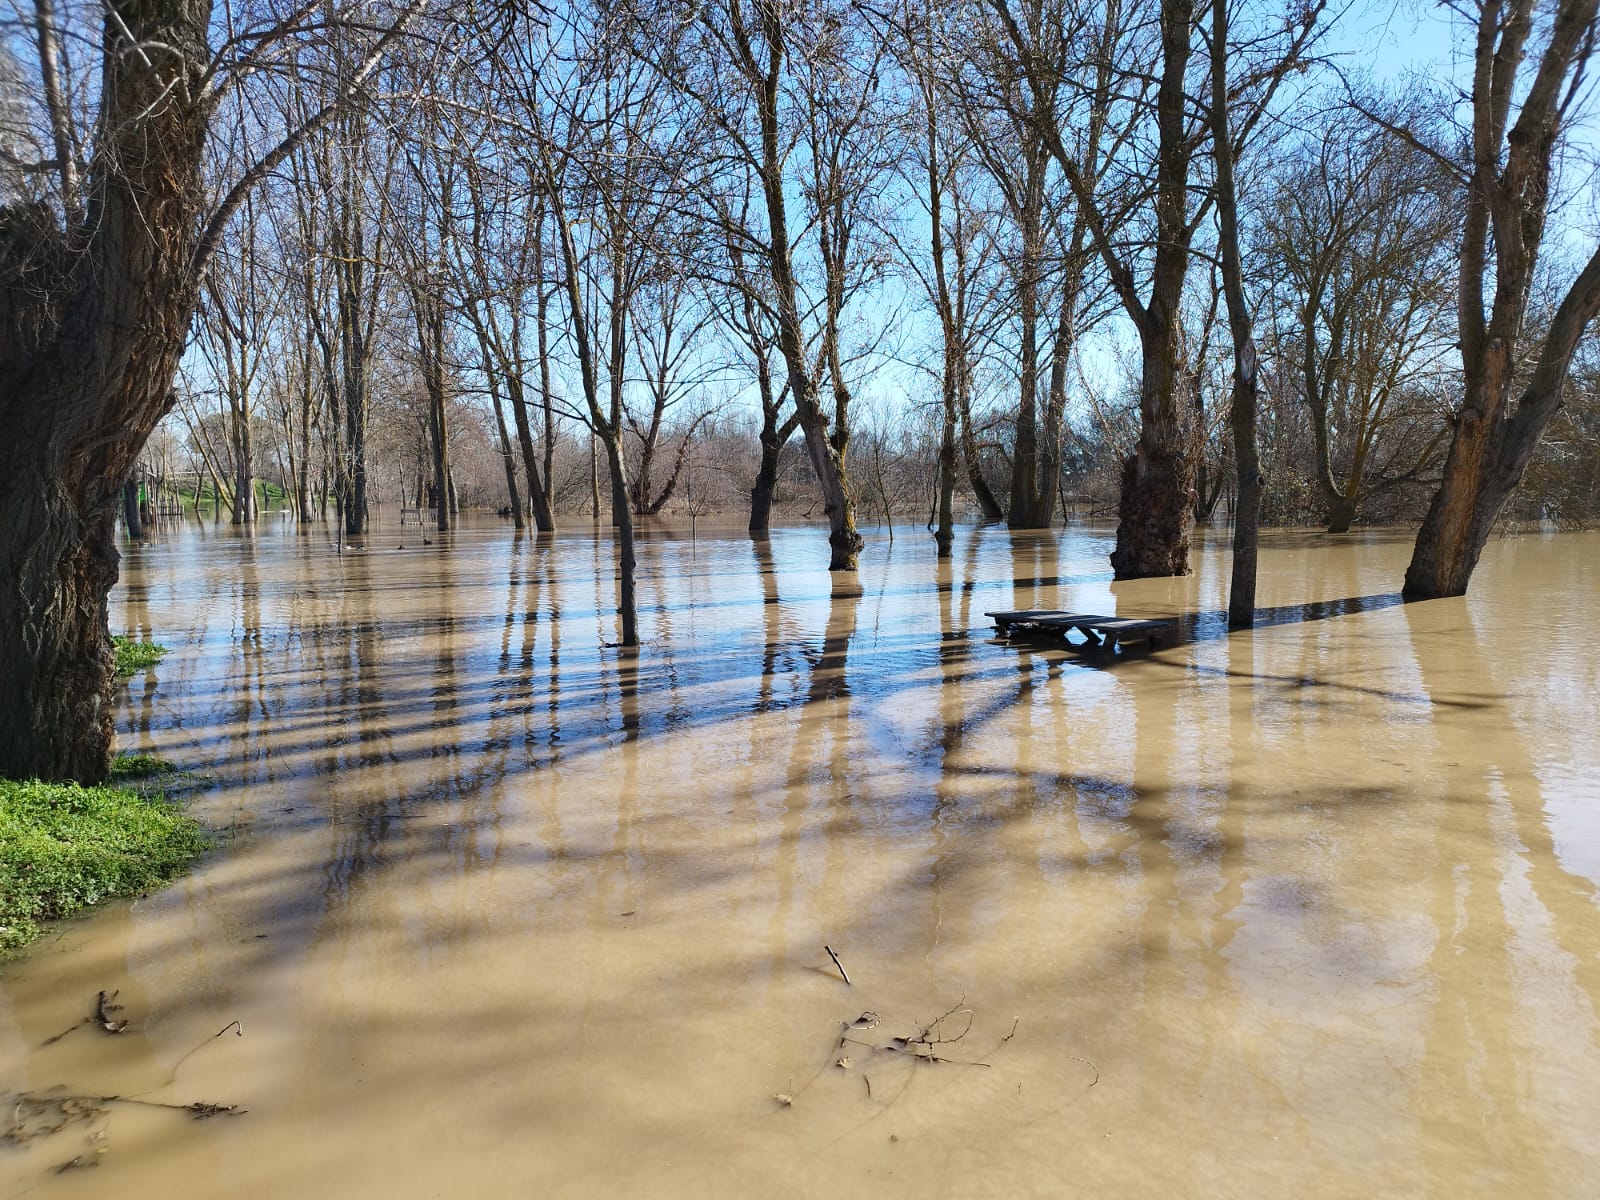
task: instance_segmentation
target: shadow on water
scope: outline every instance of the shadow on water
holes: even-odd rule
[[[1316,601],[1299,604],[1259,607],[1255,611],[1254,630],[1311,623],[1388,609],[1403,604],[1399,591]],[[1180,640],[1184,642],[1208,641],[1226,638],[1242,631],[1230,630],[1225,608],[1192,613],[1180,618]]]

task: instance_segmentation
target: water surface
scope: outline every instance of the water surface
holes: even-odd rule
[[[870,538],[857,584],[829,578],[821,532],[656,531],[640,544],[641,653],[613,650],[612,546],[586,529],[541,541],[489,522],[428,544],[386,526],[357,554],[270,525],[252,539],[192,528],[128,554],[112,622],[170,645],[168,660],[127,687],[118,715],[123,745],[177,758],[215,781],[195,804],[226,845],[169,891],[68,924],[0,977],[0,1092],[239,1104],[248,1115],[210,1118],[125,1102],[33,1118],[62,1128],[0,1151],[0,1195],[49,1197],[778,1196],[1580,1196],[1600,1191],[1600,655],[1600,535],[1528,535],[1491,544],[1467,599],[1399,605],[1405,536],[1274,534],[1261,558],[1261,628],[1226,634],[1227,554],[1208,545],[1190,579],[1110,583],[1108,531],[965,531],[946,566],[920,530]],[[1037,606],[1186,619],[1180,645],[1108,663],[994,641],[983,610]],[[90,1010],[99,989],[117,989],[131,1028],[115,1038],[86,1027],[45,1045]]]

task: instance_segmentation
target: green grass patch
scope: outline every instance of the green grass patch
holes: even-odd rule
[[[0,951],[16,950],[38,935],[42,923],[66,917],[108,898],[141,894],[176,877],[209,844],[200,826],[158,794],[145,794],[125,788],[0,781]]]
[[[143,642],[121,635],[112,635],[115,675],[119,678],[125,678],[156,665],[168,652],[168,648],[152,642]]]
[[[171,760],[147,753],[128,753],[119,755],[112,760],[109,773],[113,780],[129,780],[146,779],[154,776],[175,775],[179,773],[178,765]]]

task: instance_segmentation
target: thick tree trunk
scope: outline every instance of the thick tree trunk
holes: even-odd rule
[[[114,543],[115,498],[86,508],[69,500],[51,477],[35,468],[25,474],[30,494],[12,497],[6,504],[5,534],[0,540],[0,572],[17,586],[0,589],[0,662],[6,663],[6,687],[0,690],[0,769],[6,777],[103,781],[108,770],[113,733],[111,694],[112,668],[106,598],[117,577],[118,556]]]
[[[1554,398],[1523,396],[1518,420],[1500,420],[1510,398],[1509,364],[1491,363],[1499,369],[1468,371],[1466,402],[1455,420],[1455,431],[1439,489],[1420,528],[1402,591],[1407,600],[1463,595],[1495,523],[1529,462],[1544,424],[1518,438],[1516,426],[1527,427],[1526,414],[1542,407],[1554,412]]]
[[[1116,548],[1111,557],[1116,579],[1188,574],[1188,547],[1193,524],[1193,462],[1176,393],[1178,337],[1182,296],[1193,230],[1188,215],[1188,173],[1190,161],[1186,115],[1185,71],[1190,58],[1194,0],[1161,0],[1162,72],[1157,101],[1159,137],[1155,207],[1158,241],[1151,277],[1151,299],[1142,307],[1133,296],[1130,274],[1123,273],[1118,286],[1138,325],[1142,355],[1140,403],[1141,431],[1137,449],[1124,466]]]
[[[1193,519],[1193,465],[1174,398],[1175,350],[1170,327],[1151,330],[1144,338],[1144,360],[1141,390],[1141,432],[1137,450],[1124,461],[1116,545],[1111,557],[1115,579],[1124,579],[1187,574],[1190,537]]]
[[[747,531],[752,534],[763,534],[768,532],[776,482],[777,454],[769,455],[763,445],[762,458],[751,493],[751,507]]]
[[[1356,505],[1348,498],[1335,492],[1332,496],[1325,496],[1327,508],[1327,532],[1331,534],[1340,534],[1347,533],[1353,525],[1357,513]]]

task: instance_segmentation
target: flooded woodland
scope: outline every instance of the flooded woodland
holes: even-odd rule
[[[1409,533],[1267,534],[1254,632],[1226,631],[1227,555],[1220,541],[1197,545],[1191,577],[1111,583],[1109,529],[963,529],[945,563],[921,530],[871,531],[858,576],[828,575],[822,532],[640,529],[640,653],[616,651],[613,546],[588,528],[541,540],[488,521],[429,539],[380,521],[362,553],[267,526],[253,538],[193,525],[126,554],[111,622],[173,650],[118,697],[121,748],[153,750],[207,777],[192,803],[220,846],[172,888],[64,925],[0,975],[0,1091],[22,1144],[0,1147],[0,1194],[11,1197],[553,1196],[1583,1196],[1600,1180],[1600,654],[1600,534],[1534,534],[1491,540],[1467,599],[1399,603]],[[1032,607],[1184,618],[1176,645],[1103,659],[995,636],[984,610]],[[72,1027],[115,990],[124,1032]],[[149,1103],[238,1105],[207,1121]]]

